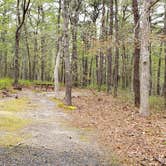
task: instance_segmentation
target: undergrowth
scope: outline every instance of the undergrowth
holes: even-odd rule
[[[68,110],[72,111],[76,110],[76,107],[74,106],[68,106],[64,104],[61,100],[56,98],[52,98],[51,100],[55,102],[59,108],[63,108],[62,109],[67,111]]]
[[[12,99],[1,102],[0,103],[0,111],[17,112],[23,111],[28,107],[29,101],[27,98],[21,98],[19,99]]]

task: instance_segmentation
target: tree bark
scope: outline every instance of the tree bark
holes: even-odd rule
[[[140,54],[140,50],[139,33],[140,28],[139,17],[138,4],[137,0],[133,0],[132,2],[134,18],[134,24],[135,28],[134,37],[134,72],[133,81],[134,97],[134,102],[136,107],[139,107],[140,105],[140,81],[139,70]]]
[[[61,14],[61,0],[59,0],[59,4],[58,17],[58,28],[57,26],[58,30],[58,33],[59,37],[58,35],[57,47],[56,45],[57,49],[56,58],[55,62],[54,75],[54,87],[55,95],[58,96],[59,96],[59,73],[60,59],[62,51],[61,48],[62,48],[61,43],[62,45],[62,40],[61,42],[62,38],[60,32],[60,20],[61,16],[60,18]]]
[[[118,28],[118,2],[119,1],[115,0],[115,59],[114,74],[114,97],[117,97],[118,84],[118,80],[119,64],[119,44],[118,39],[119,41]]]
[[[162,47],[162,42],[160,46],[159,57],[158,63],[157,76],[157,95],[160,95],[161,89],[160,83],[161,69],[161,61]]]
[[[165,59],[164,57],[165,61],[164,64],[165,62],[164,76],[164,84],[163,91],[164,95],[165,107],[166,109],[166,40],[164,43],[164,49]],[[165,3],[165,8],[164,21],[164,27],[163,32],[165,36],[166,34],[166,1]]]
[[[149,11],[150,1],[144,1],[143,4],[143,12],[141,18],[141,58],[140,65],[141,69],[140,76],[140,109],[139,111],[142,116],[148,116],[149,114],[149,79],[150,75],[149,66],[150,62],[149,61],[149,48],[150,30],[149,15],[150,9]]]
[[[107,92],[109,93],[111,91],[112,79],[112,44],[113,28],[113,0],[110,0],[110,17],[109,28],[110,26],[109,33],[110,45],[107,52]]]
[[[67,105],[72,105],[71,96],[72,85],[71,72],[71,64],[70,60],[69,45],[69,33],[68,35],[69,28],[68,30],[69,22],[69,14],[68,16],[69,11],[68,10],[70,1],[68,0],[64,0],[62,4],[63,4],[63,10],[62,14],[63,18],[63,46],[65,61],[65,84],[66,88],[65,95],[65,101]]]
[[[25,20],[26,14],[29,8],[30,2],[30,0],[26,0],[28,1],[24,0],[22,1],[22,5],[20,1],[21,0],[17,0],[17,4],[16,8],[17,12],[17,26],[15,34],[15,60],[14,69],[15,67],[14,73],[15,71],[14,76],[14,85],[17,86],[18,86],[19,74],[19,45],[21,30]],[[20,11],[20,7],[21,6],[22,12],[22,16],[21,18]]]
[[[44,81],[45,79],[45,49],[46,45],[45,47],[46,44],[45,39],[45,35],[43,33],[44,29],[42,26],[42,30],[41,43],[41,80]],[[40,8],[42,16],[42,23],[44,27],[45,19],[45,15],[42,4],[40,7]]]

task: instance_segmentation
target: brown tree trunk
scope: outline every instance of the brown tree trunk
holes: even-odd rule
[[[157,95],[160,95],[161,89],[160,83],[161,69],[161,61],[162,47],[162,42],[160,46],[159,58],[158,63],[157,76]]]
[[[37,64],[38,50],[38,45],[37,36],[37,32],[35,32],[34,35],[35,35],[34,44],[34,56],[33,61],[32,72],[33,70],[32,75],[32,79],[34,80],[38,79],[36,77],[36,68]]]
[[[45,79],[45,49],[46,45],[45,47],[46,43],[45,40],[45,36],[43,33],[41,39],[41,80],[44,81]],[[45,18],[45,14],[43,8],[43,6],[40,6],[40,8],[42,16],[42,22],[44,26]],[[43,32],[44,28],[42,28],[42,34]]]
[[[139,68],[140,54],[140,50],[139,33],[140,26],[139,21],[139,17],[138,4],[137,0],[133,0],[132,2],[134,18],[134,24],[135,28],[134,39],[135,37],[134,44],[134,72],[133,81],[134,97],[134,102],[136,107],[139,107],[140,103],[140,83]]]
[[[126,87],[126,76],[127,78],[126,69],[126,59],[127,61],[126,56],[126,50],[125,45],[123,42],[122,51],[122,88],[125,89]]]
[[[118,80],[119,64],[119,45],[118,38],[119,40],[118,29],[118,2],[119,1],[115,0],[115,59],[114,74],[114,97],[117,97],[118,84]]]
[[[110,0],[110,20],[109,25],[110,29],[109,30],[109,34],[110,46],[107,51],[107,64],[108,62],[107,67],[107,92],[109,93],[111,91],[112,79],[112,44],[113,28],[113,0]]]
[[[69,22],[69,12],[68,10],[70,1],[68,0],[64,0],[62,4],[63,6],[62,16],[63,16],[63,45],[65,61],[65,84],[66,88],[65,95],[65,101],[67,105],[72,105],[71,96],[72,85],[71,72],[70,54],[69,51],[69,33],[68,35],[69,28],[68,30]]]
[[[165,62],[164,76],[164,86],[163,90],[165,102],[165,109],[166,107],[166,40],[164,43],[164,52],[165,56],[165,60],[164,64]],[[164,30],[163,31],[165,36],[166,34],[166,1],[165,4],[165,10],[164,23]]]
[[[19,47],[20,33],[18,32],[16,32],[15,39],[15,68],[14,75],[15,73],[14,81],[14,85],[17,86],[18,85],[19,75]]]
[[[20,1],[21,0],[17,0],[17,4],[16,8],[17,12],[17,26],[15,34],[15,57],[13,58],[15,58],[14,62],[15,60],[14,69],[15,67],[14,73],[15,71],[14,76],[14,85],[17,86],[18,86],[19,74],[19,46],[20,36],[21,30],[25,20],[26,14],[29,8],[30,0],[23,0],[22,4]],[[21,18],[20,7],[22,10],[22,16]]]
[[[27,25],[24,25],[25,37],[26,44],[28,59],[29,73],[29,80],[32,80],[32,76],[31,71],[32,71],[31,67],[31,63],[30,50],[29,46],[28,37],[26,26]]]

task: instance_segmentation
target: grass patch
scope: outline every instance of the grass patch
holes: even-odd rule
[[[0,131],[15,131],[24,127],[29,123],[29,120],[22,119],[15,116],[10,117],[12,116],[7,117],[9,116],[3,116],[1,117],[0,118]]]
[[[150,96],[149,100],[150,104],[150,108],[154,110],[155,111],[163,111],[165,108],[164,101],[164,97],[156,96]]]
[[[51,100],[55,102],[59,108],[62,108],[64,110],[69,111],[67,110],[73,111],[77,109],[75,106],[68,106],[63,103],[60,99],[55,98],[51,98]]]
[[[17,112],[24,111],[28,106],[29,100],[25,98],[20,98],[22,99],[11,99],[6,101],[0,102],[0,112],[1,110],[4,111],[13,112]]]
[[[0,90],[4,89],[8,89],[12,87],[12,79],[8,78],[4,78],[0,79]]]
[[[0,138],[0,146],[12,146],[16,145],[23,140],[23,138],[19,136],[9,134],[7,135],[6,135]]]
[[[76,108],[75,106],[68,106],[63,103],[59,103],[58,106],[60,108],[64,109],[65,110],[69,110],[73,111],[77,109]]]
[[[19,85],[29,87],[33,85],[33,82],[29,80],[19,80]]]
[[[8,134],[6,135],[5,135],[1,137],[0,138],[0,146],[14,146],[18,144],[22,141],[31,137],[30,135],[25,135],[21,136],[16,134]]]

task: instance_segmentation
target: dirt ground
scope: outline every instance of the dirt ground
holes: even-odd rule
[[[106,153],[103,149],[98,146],[97,140],[93,139],[95,136],[95,132],[92,130],[84,130],[68,125],[68,121],[72,118],[69,114],[64,112],[58,108],[56,103],[51,100],[54,96],[54,93],[40,93],[34,92],[30,90],[24,90],[18,93],[18,98],[22,98],[26,97],[30,102],[30,104],[34,106],[30,109],[23,112],[15,113],[21,118],[31,119],[31,123],[19,131],[19,135],[29,135],[15,145],[13,146],[0,146],[0,166],[64,166],[100,166],[119,165],[114,162],[110,163],[107,156],[111,157],[111,154]],[[14,133],[18,136],[18,130]],[[78,96],[77,92],[75,95]],[[10,98],[7,99],[10,100]]]
[[[95,91],[82,89],[74,89],[73,94],[73,105],[76,106],[76,110],[66,110],[59,107],[57,102],[52,100],[54,97],[54,92],[36,92],[27,89],[17,94],[19,98],[28,98],[32,107],[25,111],[17,113],[19,117],[32,120],[26,127],[19,131],[19,134],[25,136],[23,140],[21,140],[14,146],[0,146],[0,166],[16,166],[30,166],[43,166],[47,165],[52,166],[110,166],[118,165],[131,166],[162,166],[166,165],[166,112],[161,112],[151,111],[151,116],[148,118],[143,118],[139,116],[138,111],[132,104],[131,102],[126,102],[126,100],[116,99],[111,96],[104,93],[99,93]],[[64,96],[64,89],[60,93],[60,99],[63,100]],[[10,97],[6,99],[10,101]],[[18,134],[17,130],[16,135]]]
[[[73,98],[73,103],[78,109],[71,113],[72,119],[71,123],[75,126],[81,128],[93,128],[96,130],[98,143],[103,147],[104,146],[108,151],[111,150],[114,154],[116,159],[120,161],[122,165],[142,165],[147,166],[151,165],[156,166],[162,166],[166,165],[166,112],[158,112],[155,110],[151,111],[151,116],[147,118],[140,117],[137,109],[133,107],[131,103],[124,100],[116,99],[111,96],[104,93],[99,93],[95,92],[87,91],[88,96],[78,96]]]

